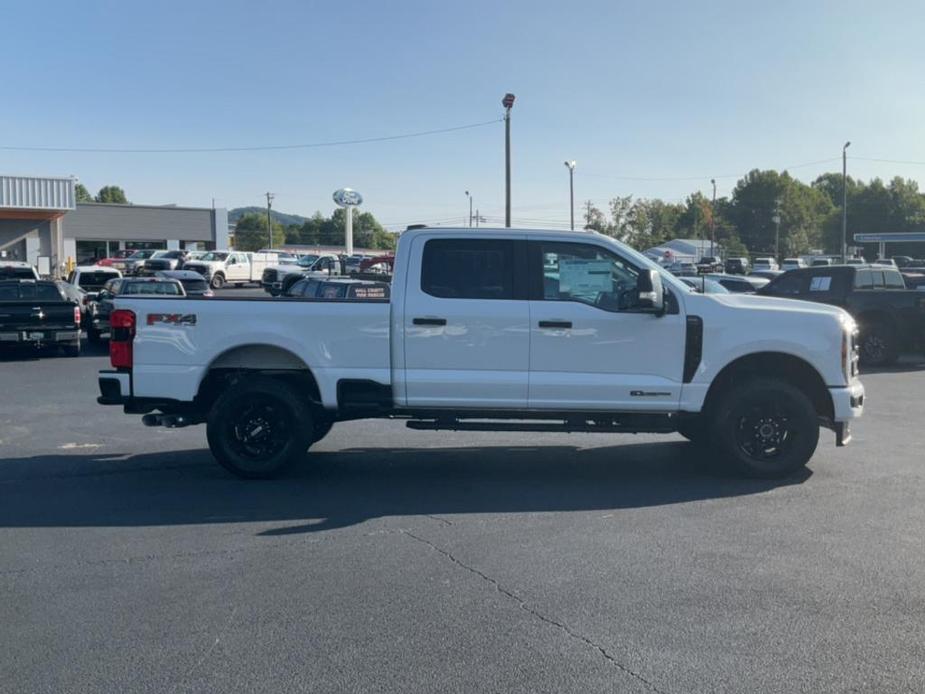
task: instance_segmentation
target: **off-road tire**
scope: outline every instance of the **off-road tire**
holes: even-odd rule
[[[710,418],[711,443],[723,460],[736,473],[750,477],[773,478],[786,477],[806,465],[815,451],[819,436],[818,416],[811,400],[803,391],[787,382],[767,378],[755,377],[737,383],[720,395]]]
[[[211,408],[207,420],[207,438],[212,454],[221,465],[236,476],[248,479],[261,479],[277,476],[287,468],[305,457],[308,448],[315,438],[312,413],[310,407],[291,386],[266,376],[246,377],[233,384],[220,395]]]

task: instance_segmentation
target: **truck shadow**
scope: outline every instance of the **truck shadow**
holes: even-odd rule
[[[7,460],[0,465],[0,485],[4,490],[0,513],[0,527],[156,526],[186,524],[277,522],[282,524],[259,533],[262,537],[322,532],[384,517],[437,516],[449,524],[447,517],[468,514],[510,514],[629,509],[756,494],[782,486],[800,484],[813,474],[806,470],[786,480],[745,480],[722,475],[697,447],[685,442],[672,441],[591,448],[503,446],[458,448],[358,449],[313,453],[302,467],[283,479],[247,482],[230,477],[202,450],[122,456],[102,455],[48,456]]]

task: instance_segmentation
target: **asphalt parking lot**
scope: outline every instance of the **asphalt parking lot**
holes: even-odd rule
[[[78,359],[18,355],[0,359],[0,452],[0,692],[272,692],[289,691],[592,692],[896,692],[925,690],[925,484],[922,424],[925,359],[908,358],[895,370],[865,375],[869,409],[845,450],[825,431],[809,472],[780,483],[725,478],[680,437],[442,433],[412,432],[398,422],[364,421],[338,425],[289,478],[255,483],[233,479],[211,461],[202,427],[179,430],[150,429],[117,409],[96,406],[96,371],[109,363],[103,351],[87,351]]]

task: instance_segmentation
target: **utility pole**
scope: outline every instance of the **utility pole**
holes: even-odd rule
[[[479,222],[480,218],[479,211],[480,210],[476,209],[475,214],[476,228],[480,227],[479,226]]]
[[[842,232],[842,247],[841,252],[842,258],[842,262],[845,262],[847,257],[847,178],[846,151],[852,142],[848,141],[843,146],[843,197]]]
[[[505,114],[504,118],[505,124],[505,223],[506,228],[511,228],[511,169],[510,146],[510,118],[511,110],[515,100],[515,94],[508,93],[503,97],[502,104],[505,108]]]
[[[472,227],[473,217],[473,199],[469,191],[467,189],[465,192],[469,202],[469,210],[468,225],[470,229]]]
[[[273,248],[273,236],[272,232],[271,209],[271,205],[272,201],[275,197],[273,193],[268,192],[266,193],[267,205],[267,209],[268,241],[268,248],[271,249]]]
[[[565,161],[564,164],[569,170],[570,192],[570,229],[574,232],[574,192],[573,177],[576,164],[576,161],[572,160],[570,161]]]
[[[716,192],[716,184],[715,179],[711,179],[712,188],[713,188],[711,208],[711,218],[710,222],[711,240],[711,257],[716,258],[715,247],[715,214]]]

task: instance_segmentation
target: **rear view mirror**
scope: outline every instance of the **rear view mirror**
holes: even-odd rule
[[[639,276],[637,283],[638,301],[637,305],[639,309],[648,312],[650,312],[661,315],[664,311],[664,292],[660,274],[655,270],[643,270]]]

